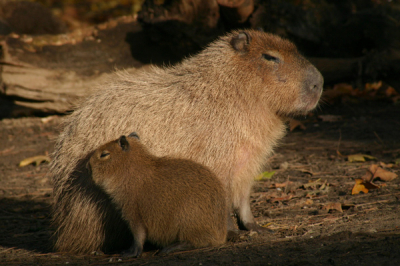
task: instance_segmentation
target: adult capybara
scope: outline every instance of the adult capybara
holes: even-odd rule
[[[152,156],[139,141],[137,135],[133,133],[127,137],[123,136],[102,146],[96,150],[90,159],[89,164],[93,181],[101,187],[110,197],[122,214],[123,219],[128,223],[134,239],[133,243],[127,254],[134,256],[140,256],[145,240],[164,248],[162,251],[171,251],[177,248],[197,248],[220,245],[225,242],[227,234],[227,212],[225,191],[220,181],[210,170],[199,164],[189,160]]]
[[[231,208],[237,214],[240,228],[259,230],[250,209],[250,193],[254,177],[260,172],[268,157],[285,133],[287,116],[306,113],[316,107],[322,91],[323,78],[317,69],[298,52],[294,44],[275,35],[253,30],[233,31],[211,43],[205,50],[175,66],[162,68],[155,67],[132,76],[122,71],[80,105],[65,121],[65,127],[56,144],[51,170],[54,182],[54,224],[57,229],[57,240],[55,246],[57,250],[83,253],[98,250],[109,252],[126,247],[132,241],[127,224],[122,220],[120,212],[116,210],[107,194],[93,185],[85,169],[90,153],[99,146],[121,135],[136,131],[141,137],[142,142],[154,156],[168,155],[192,160],[208,167],[215,173],[224,186]]]

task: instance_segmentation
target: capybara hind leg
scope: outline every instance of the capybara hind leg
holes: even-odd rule
[[[230,211],[227,216],[227,240],[232,241],[233,241],[238,238],[239,234],[239,231],[237,227],[234,222],[233,217],[232,218]]]

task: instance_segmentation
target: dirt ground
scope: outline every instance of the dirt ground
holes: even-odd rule
[[[20,161],[31,156],[44,155],[52,152],[55,139],[59,133],[62,116],[4,119],[0,123],[0,265],[7,265],[89,265],[115,264],[124,265],[400,265],[400,177],[388,182],[374,181],[380,187],[357,195],[351,195],[355,180],[361,178],[372,164],[393,163],[400,157],[400,105],[386,100],[352,100],[323,105],[311,116],[302,121],[306,129],[298,128],[287,134],[265,171],[276,171],[272,178],[256,182],[252,196],[252,209],[258,223],[272,229],[274,233],[258,234],[254,232],[243,232],[237,240],[228,242],[222,247],[174,253],[163,257],[155,255],[156,250],[149,250],[139,259],[129,259],[114,255],[94,254],[78,256],[53,252],[50,238],[54,230],[50,226],[52,195],[52,187],[48,172],[48,163],[18,167]],[[377,158],[366,162],[349,162],[344,156],[358,153],[369,155]],[[392,173],[400,174],[400,168],[399,164],[383,167]],[[320,115],[335,115],[334,120]]]

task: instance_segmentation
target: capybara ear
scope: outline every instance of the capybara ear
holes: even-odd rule
[[[120,146],[123,151],[127,151],[129,148],[129,142],[127,140],[125,136],[121,136],[118,141],[119,146]]]
[[[140,139],[137,133],[135,132],[133,132],[129,134],[128,137],[133,137],[138,139],[139,141]]]
[[[90,162],[89,160],[86,164],[86,168],[89,174],[92,175],[92,171],[90,163]]]
[[[231,39],[230,43],[235,50],[242,52],[244,52],[248,50],[247,47],[249,44],[251,40],[251,38],[247,33],[243,31],[244,32],[240,32],[235,36]]]

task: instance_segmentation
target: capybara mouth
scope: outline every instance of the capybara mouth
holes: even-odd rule
[[[299,105],[301,106],[300,111],[307,112],[313,110],[317,105],[322,93],[324,80],[321,74],[315,67],[311,65],[308,69],[305,79],[300,99],[302,103]]]
[[[304,100],[305,106],[304,111],[307,112],[312,110],[315,109],[318,104],[319,101],[322,94],[322,88],[315,91],[312,93],[307,94],[307,95]]]

